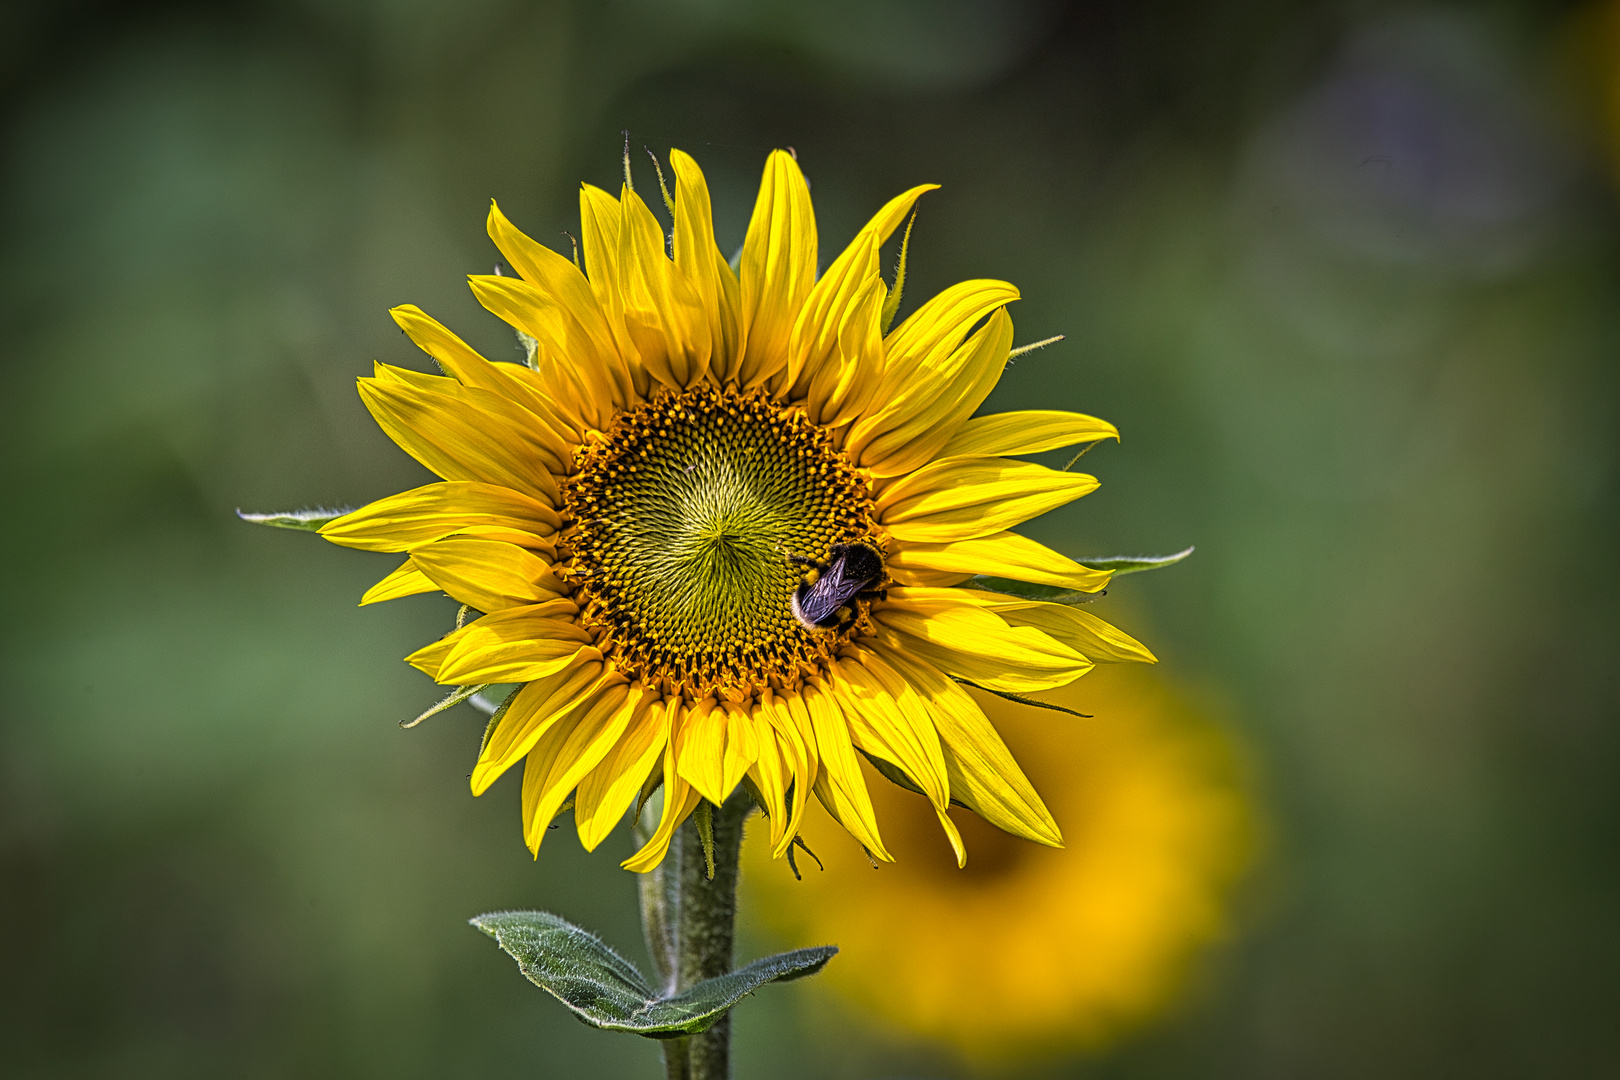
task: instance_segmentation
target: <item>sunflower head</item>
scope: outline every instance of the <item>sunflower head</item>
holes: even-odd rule
[[[946,808],[962,804],[1011,834],[1059,845],[1058,827],[963,683],[1017,696],[1065,685],[1101,661],[1153,660],[1131,637],[1077,607],[966,586],[976,575],[1030,584],[1067,597],[1099,591],[1110,578],[1008,530],[1096,488],[1093,477],[1023,462],[1017,456],[1118,436],[1111,424],[1082,414],[1045,410],[974,417],[1010,355],[1015,287],[995,280],[965,281],[926,301],[891,331],[899,294],[880,273],[880,250],[931,185],[918,186],[886,203],[818,277],[817,233],[807,186],[791,154],[771,154],[736,269],[719,253],[703,176],[693,159],[675,150],[670,233],[628,184],[617,196],[587,185],[581,190],[582,265],[532,241],[492,206],[488,232],[515,274],[472,277],[474,295],[524,339],[526,363],[492,363],[413,305],[393,310],[397,323],[439,366],[438,376],[382,365],[360,384],[363,400],[389,437],[443,479],[331,520],[319,530],[334,543],[406,556],[361,602],[443,590],[477,616],[407,659],[440,683],[460,688],[520,683],[492,720],[471,779],[475,795],[522,760],[524,833],[536,852],[554,816],[571,803],[582,842],[593,849],[644,793],[663,786],[662,814],[653,839],[624,865],[649,870],[700,799],[717,804],[746,782],[769,818],[773,854],[786,854],[812,796],[875,857],[887,860],[861,762],[924,796],[962,863],[967,854]],[[804,618],[808,598],[829,603],[825,617]],[[876,566],[852,571],[850,551]]]

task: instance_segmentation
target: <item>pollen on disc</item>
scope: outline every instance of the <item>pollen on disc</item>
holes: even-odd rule
[[[847,631],[810,634],[792,617],[789,602],[803,575],[790,554],[824,562],[833,544],[871,541],[875,531],[870,488],[824,431],[795,409],[781,408],[761,394],[705,386],[660,396],[615,418],[605,439],[580,448],[576,473],[564,486],[566,516],[573,522],[563,536],[564,574],[575,583],[585,625],[598,637],[597,647],[626,674],[691,698],[730,691],[753,695],[768,686],[784,687],[827,665]]]

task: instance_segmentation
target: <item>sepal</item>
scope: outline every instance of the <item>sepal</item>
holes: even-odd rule
[[[328,523],[353,512],[348,508],[336,508],[330,509],[319,507],[295,511],[262,513],[236,510],[237,516],[247,522],[280,528],[315,532]]]
[[[475,696],[490,684],[473,685],[456,687],[453,692],[412,720],[399,722],[399,727],[407,729],[413,728],[423,721]]]
[[[1096,558],[1084,558],[1077,560],[1083,565],[1096,570],[1112,571],[1116,578],[1123,575],[1158,569],[1173,565],[1183,560],[1195,551],[1195,546],[1190,546],[1173,554],[1158,556],[1120,556]]]
[[[901,788],[926,798],[928,794],[898,766],[857,746],[857,751],[883,776],[892,783]],[[949,805],[965,807],[967,805],[958,799],[952,798]]]
[[[1021,599],[1073,605],[1090,603],[1106,594],[1102,591],[1089,592],[986,575],[976,575],[965,584],[969,587],[1014,596]],[[1192,554],[1195,548],[1190,546],[1183,550],[1169,555],[1157,556],[1120,556],[1081,558],[1074,560],[1088,569],[1113,572],[1114,577],[1167,567],[1176,564]]]
[[[953,676],[953,681],[1016,703],[1063,713],[1083,719],[1095,718],[1090,714],[1084,714],[1072,709],[1025,695],[1008,691],[991,689],[966,679]]]
[[[1019,581],[1014,579],[984,575],[976,575],[965,583],[964,587],[1008,595],[1025,600],[1077,605],[1090,603],[1106,595],[1106,590],[1092,592],[1070,589],[1059,586]]]

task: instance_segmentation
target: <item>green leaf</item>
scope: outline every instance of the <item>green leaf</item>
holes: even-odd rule
[[[329,522],[352,512],[347,508],[318,508],[276,513],[255,513],[236,510],[237,516],[244,521],[273,527],[314,532]]]
[[[592,934],[546,912],[507,912],[481,915],[470,923],[495,939],[500,947],[517,960],[521,973],[566,1005],[580,1020],[601,1029],[630,1032],[652,1038],[673,1038],[706,1030],[744,996],[770,981],[787,981],[818,972],[838,950],[829,946],[796,950],[760,959],[732,973],[703,981],[676,995],[656,993],[638,969]]]
[[[1190,546],[1183,550],[1169,555],[1157,556],[1119,556],[1103,558],[1083,558],[1076,561],[1094,570],[1111,570],[1117,576],[1162,568],[1178,563],[1194,552],[1194,547]]]

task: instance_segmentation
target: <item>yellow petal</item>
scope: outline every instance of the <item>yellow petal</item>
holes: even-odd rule
[[[425,466],[447,480],[486,482],[513,488],[554,505],[560,500],[554,475],[564,474],[563,457],[572,458],[565,441],[530,412],[499,396],[460,385],[446,378],[437,389],[377,378],[359,380],[361,397],[377,422],[393,440]]]
[[[1028,410],[994,414],[966,420],[940,452],[941,457],[976,455],[1006,456],[1028,454],[1110,438],[1119,439],[1118,431],[1113,425],[1097,418],[1076,413],[1050,410]]]
[[[770,830],[770,837],[773,850],[791,844],[792,836],[788,831],[787,789],[793,778],[792,768],[775,729],[760,718],[756,730],[758,749],[756,757],[747,774],[760,794]]]
[[[439,682],[439,673],[444,661],[455,644],[452,634],[416,650],[405,658],[407,662],[434,680]]]
[[[591,637],[572,618],[573,601],[561,599],[536,605],[512,608],[482,617],[450,635],[455,640],[434,678],[441,683],[452,685],[529,682],[557,671],[579,659],[598,659],[601,655],[590,645]]]
[[[937,819],[946,835],[956,857],[958,868],[964,868],[967,863],[967,852],[957,827],[946,811],[936,808]]]
[[[420,571],[408,557],[401,565],[365,593],[360,602],[361,606],[410,595],[440,591],[440,587]]]
[[[740,301],[740,285],[714,238],[710,197],[703,174],[694,160],[682,151],[671,149],[670,158],[677,181],[675,196],[674,262],[699,298],[709,324],[709,332],[714,366],[734,365],[739,341],[738,308]]]
[[[790,339],[787,384],[796,385],[791,397],[807,398],[806,407],[813,420],[836,427],[848,422],[862,411],[874,392],[883,366],[882,309],[888,290],[881,277],[878,252],[921,195],[939,185],[919,185],[890,200],[857,234],[816,283],[801,310]]]
[[[611,333],[617,338],[613,323],[622,316],[622,303],[617,294],[619,275],[617,263],[620,251],[619,233],[622,223],[622,215],[616,199],[609,193],[593,185],[582,183],[580,197],[581,229],[581,250],[585,272],[593,295]]]
[[[997,614],[1011,625],[1035,627],[1095,662],[1134,662],[1157,663],[1157,658],[1140,642],[1097,616],[1071,605],[1026,600],[989,592],[964,590],[972,601]],[[922,590],[906,590],[907,595],[914,595]]]
[[[890,580],[895,584],[903,586],[935,587],[946,588],[961,584],[971,579],[974,575],[966,573],[956,573],[897,566],[891,560],[886,569]]]
[[[593,700],[598,692],[615,681],[599,661],[580,663],[523,686],[490,731],[470,778],[472,794],[480,795],[507,769],[527,755],[544,732],[582,701]]]
[[[686,781],[678,778],[665,783],[664,810],[658,828],[646,845],[630,858],[621,863],[622,867],[633,872],[644,873],[656,868],[665,856],[676,830],[690,815],[702,798]]]
[[[817,265],[817,231],[809,191],[795,159],[779,149],[769,156],[739,262],[741,354],[737,368],[720,368],[717,373],[722,383],[734,378],[745,390],[762,384],[786,367],[788,341],[797,316],[814,283]]]
[[[598,351],[609,344],[606,324],[584,273],[569,259],[536,242],[514,226],[493,200],[486,225],[490,237],[506,260],[522,279],[543,292],[552,302],[571,315]]]
[[[759,754],[758,740],[752,719],[746,710],[731,702],[715,705],[711,700],[694,705],[674,734],[677,766],[680,773],[702,796],[718,807],[725,802]]]
[[[495,378],[488,370],[492,365],[457,336],[415,305],[408,304],[390,308],[390,315],[411,340],[432,357],[446,374],[464,384],[498,392],[502,389]]]
[[[980,574],[1095,593],[1105,587],[1112,573],[1090,569],[1036,542],[1008,531],[984,538],[933,544],[907,542],[896,544],[887,561],[891,567],[973,575]]]
[[[672,737],[678,773],[712,803],[724,802],[716,797],[721,787],[728,725],[725,710],[718,708],[711,698],[693,704],[679,717]]]
[[[940,188],[939,184],[925,183],[914,187],[888,201],[868,222],[863,228],[863,232],[871,232],[876,234],[880,244],[888,239],[906,217],[921,195]]]
[[[1010,626],[996,614],[966,600],[946,595],[952,590],[891,590],[888,599],[872,606],[879,640],[897,650],[908,650],[950,675],[964,678],[990,689],[1017,692],[1030,692],[1065,685],[1093,667],[1085,657],[1034,628]]]
[[[620,864],[632,872],[643,873],[655,868],[663,859],[676,830],[694,810],[701,797],[679,774],[676,767],[673,732],[684,709],[679,699],[667,703],[665,716],[663,809],[659,824],[652,837],[635,855]]]
[[[536,341],[534,376],[544,382],[552,395],[572,404],[572,414],[586,425],[604,428],[614,408],[633,398],[630,376],[599,310],[595,314],[601,326],[588,332],[569,309],[530,282],[502,275],[471,275],[467,281],[480,305]]]
[[[855,746],[898,767],[929,799],[955,853],[959,867],[966,864],[966,851],[959,832],[947,814],[950,800],[948,774],[932,719],[914,688],[871,650],[856,650],[858,660],[835,662],[831,686],[843,705]]]
[[[846,720],[835,696],[816,679],[804,686],[799,695],[787,697],[789,708],[806,713],[821,767],[812,789],[824,808],[873,855],[885,861],[894,861],[880,839],[875,815]]]
[[[656,381],[677,391],[701,379],[708,370],[711,352],[708,317],[700,297],[666,254],[666,236],[642,199],[627,188],[618,200],[622,216],[619,238],[619,292],[622,302],[626,333],[635,341],[642,365]]]
[[[415,549],[411,559],[422,572],[453,598],[482,612],[493,613],[507,608],[555,599],[564,592],[562,585],[552,573],[550,565],[529,551],[511,544],[482,539],[450,538]]]
[[[548,561],[556,559],[555,537],[541,537],[529,532],[514,529],[500,525],[474,524],[466,525],[445,538],[466,539],[478,539],[501,542],[530,550]]]
[[[1013,332],[1011,319],[1003,307],[993,312],[983,327],[940,360],[928,360],[888,395],[877,398],[887,404],[853,426],[848,450],[876,477],[905,475],[935,457],[965,421],[981,405],[999,379],[1010,350]]]
[[[837,316],[837,321],[832,327],[837,333],[819,359],[813,353],[808,356],[799,381],[803,387],[804,407],[811,418],[830,427],[840,427],[851,422],[866,409],[877,389],[874,373],[882,368],[881,319],[887,288],[880,276],[873,275]]]
[[[779,750],[792,785],[792,795],[783,832],[773,846],[773,858],[779,858],[787,852],[794,836],[798,834],[819,767],[814,732],[807,709],[798,695],[778,696],[767,689],[761,697],[760,714],[775,732]]]
[[[1002,531],[1088,494],[1099,486],[1094,477],[996,457],[976,456],[947,458],[930,463],[888,485],[878,500],[879,519],[888,533],[897,540],[930,543],[975,539]]]
[[[826,270],[823,279],[849,274],[853,267],[862,266],[867,258],[862,247],[869,242],[879,249],[906,218],[912,208],[923,195],[941,187],[935,183],[923,183],[890,199],[867,222]]]
[[[537,546],[558,531],[562,519],[552,507],[508,487],[465,481],[452,481],[422,486],[372,503],[322,526],[319,535],[337,544],[372,551],[404,551],[458,533],[476,525],[508,530],[512,535],[510,542],[524,544],[522,537],[531,537]]]
[[[1019,290],[1008,282],[991,279],[972,279],[952,285],[927,301],[888,336],[885,343],[890,367],[885,373],[885,386],[898,386],[916,372],[934,369],[963,341],[969,330],[992,311],[1020,298]]]
[[[881,318],[865,319],[852,333],[845,328],[869,291],[880,294],[876,303],[881,310],[883,289],[878,258],[877,236],[863,232],[810,291],[792,328],[788,346],[787,384],[800,386],[798,397],[808,392],[808,380],[801,381],[801,372],[813,376],[824,364],[842,359],[855,363],[865,359],[870,366],[882,363]],[[846,356],[845,349],[852,347],[858,351],[852,356]],[[868,367],[868,373],[875,373],[875,367]]]
[[[359,381],[418,391],[442,407],[446,406],[466,412],[488,412],[490,424],[506,426],[524,433],[525,441],[533,444],[553,471],[557,471],[556,463],[571,460],[571,448],[577,440],[579,426],[563,420],[550,393],[539,390],[535,381],[537,373],[524,366],[513,364],[501,365],[505,372],[497,381],[502,387],[494,390],[475,385],[465,384],[455,377],[432,375],[385,364],[374,361],[373,379]],[[495,366],[484,361],[488,369],[499,370]]]
[[[879,645],[871,646],[901,672],[927,703],[940,738],[953,798],[1002,830],[1052,847],[1062,847],[1061,834],[1052,816],[986,716],[965,689],[929,664]]]
[[[591,852],[607,837],[618,823],[663,754],[667,740],[666,703],[644,700],[625,731],[599,765],[581,780],[578,787],[575,814],[577,830],[583,847]]]
[[[972,328],[984,317],[1018,298],[1018,290],[1006,282],[978,279],[960,283],[929,299],[884,341],[886,357],[873,400],[879,406],[854,424],[846,449],[857,458],[872,439],[904,423],[917,408],[918,397],[943,393],[949,380],[946,366]],[[903,406],[899,403],[903,395],[908,403]]]
[[[629,688],[622,685],[608,689],[587,707],[576,707],[568,718],[552,727],[538,740],[526,758],[523,788],[523,811],[527,844],[535,855],[564,801],[586,775],[602,761],[627,728],[646,691],[639,687]]]
[[[556,396],[557,384],[545,387],[522,377],[529,369],[513,364],[494,364],[469,347],[456,335],[414,305],[404,305],[391,309],[390,314],[410,338],[436,361],[443,370],[464,385],[501,395],[538,416],[552,429],[561,431],[574,426],[563,419],[565,414],[577,414],[577,393],[565,394],[565,400],[559,401]]]
[[[405,660],[447,686],[497,682],[529,682],[561,668],[591,638],[572,618],[579,609],[572,599],[560,598],[538,604],[509,608],[496,614],[483,616],[407,656]],[[542,661],[554,660],[560,656],[563,662],[546,663],[541,671]]]
[[[445,375],[434,375],[384,364],[379,361],[374,361],[374,378],[384,383],[396,383],[433,393],[452,393],[461,385],[454,379]]]
[[[854,745],[899,767],[924,793],[937,808],[949,806],[949,786],[937,736],[930,717],[918,694],[894,669],[871,651],[856,649],[853,657],[833,662],[830,669],[830,686],[842,706]]]
[[[492,202],[488,225],[490,236],[515,271],[538,291],[538,305],[554,310],[550,322],[557,330],[552,346],[559,371],[589,388],[592,395],[602,394],[603,379],[611,388],[611,404],[622,407],[631,401],[633,393],[629,372],[617,351],[608,324],[584,274],[570,260],[539,244],[516,229]],[[595,398],[606,404],[609,398]],[[596,427],[606,426],[598,419]]]
[[[624,216],[618,200],[599,188],[587,184],[581,186],[580,205],[582,232],[582,250],[588,279],[601,310],[618,354],[623,360],[631,379],[633,395],[645,399],[651,392],[651,380],[641,360],[639,347],[628,331],[625,318],[626,304],[621,289],[623,274],[620,264],[623,253],[621,237]]]

